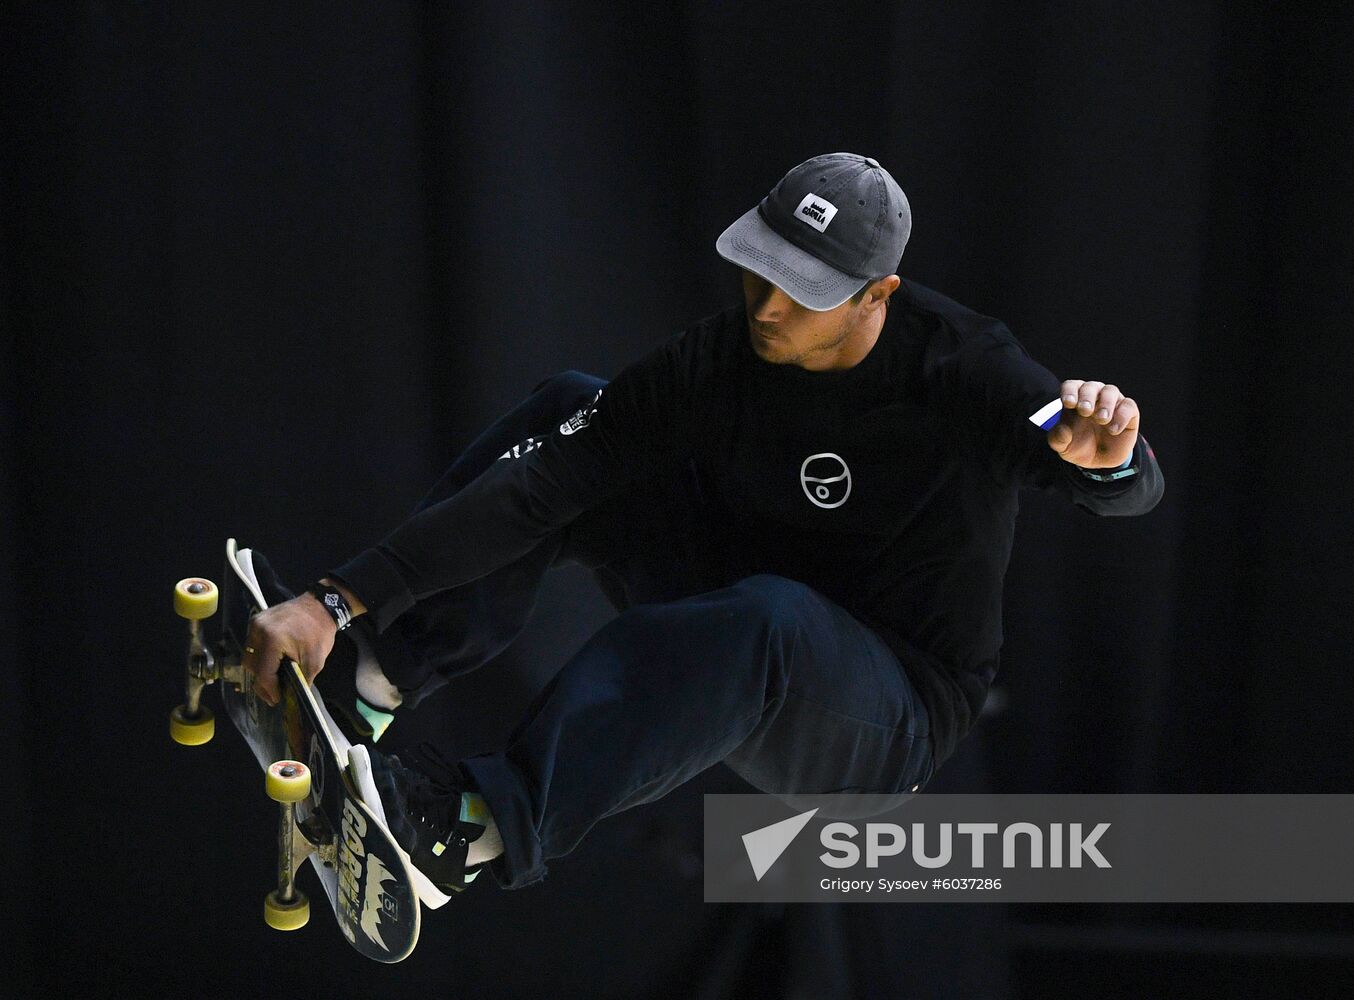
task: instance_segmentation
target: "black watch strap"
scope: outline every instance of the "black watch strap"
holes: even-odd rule
[[[339,590],[331,585],[316,582],[308,588],[308,592],[316,597],[325,609],[335,620],[338,630],[342,631],[351,625],[354,617],[353,612]]]

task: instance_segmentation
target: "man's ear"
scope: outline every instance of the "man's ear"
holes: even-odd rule
[[[901,283],[901,279],[895,273],[876,282],[870,293],[871,296],[875,296],[881,301],[886,302],[893,292],[898,288]]]

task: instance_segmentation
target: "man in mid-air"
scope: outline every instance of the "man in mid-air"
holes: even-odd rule
[[[245,661],[261,697],[276,702],[278,661],[289,656],[320,684],[350,736],[371,745],[371,768],[392,832],[408,853],[430,906],[465,887],[487,865],[505,889],[535,883],[602,818],[659,797],[720,760],[758,789],[785,797],[831,793],[905,793],[923,788],[974,723],[999,665],[1002,585],[1022,486],[1054,491],[1092,515],[1142,515],[1157,505],[1165,486],[1134,401],[1112,383],[1054,377],[1001,324],[896,274],[912,226],[909,203],[891,175],[872,157],[834,152],[802,162],[716,240],[718,253],[741,268],[743,301],[690,326],[607,381],[572,371],[548,378],[461,454],[403,525],[293,598],[255,553],[271,607],[252,619]],[[394,712],[408,710],[451,677],[492,660],[523,628],[545,570],[566,559],[587,566],[619,614],[595,633],[536,697],[501,751],[457,760],[434,740],[389,756],[374,749]]]

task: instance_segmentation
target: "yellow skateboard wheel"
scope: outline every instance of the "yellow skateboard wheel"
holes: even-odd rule
[[[305,764],[291,760],[281,760],[270,765],[266,773],[266,788],[268,796],[275,801],[283,803],[293,803],[303,801],[309,796],[311,788],[311,773]]]
[[[271,891],[265,899],[264,910],[265,922],[275,930],[284,931],[298,930],[307,924],[309,917],[309,901],[303,892],[293,889],[294,899],[289,903],[283,901],[276,890]]]
[[[198,716],[194,718],[187,717],[185,704],[172,709],[170,721],[170,735],[176,743],[186,746],[198,746],[210,742],[214,735],[214,715],[205,705],[200,707]]]
[[[202,620],[214,615],[218,607],[219,591],[211,581],[201,578],[187,578],[178,582],[175,587],[174,598],[175,611],[180,617],[191,620]]]

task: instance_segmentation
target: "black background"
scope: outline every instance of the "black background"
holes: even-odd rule
[[[1053,497],[1026,493],[1008,580],[1003,670],[985,716],[931,788],[936,791],[1347,792],[1351,755],[1348,322],[1353,253],[1350,9],[1225,3],[331,4],[5,4],[1,18],[4,268],[0,374],[0,645],[4,659],[4,990],[12,995],[375,996],[1002,996],[1190,992],[1348,994],[1354,967],[1349,908],[1309,906],[719,906],[700,903],[700,794],[749,789],[719,765],[664,799],[606,821],[539,886],[511,894],[488,885],[430,915],[417,954],[393,969],[363,962],[343,944],[323,910],[290,938],[263,927],[273,817],[245,748],[229,731],[195,752],[169,742],[166,715],[181,697],[182,627],[169,602],[176,579],[219,573],[225,537],[262,549],[296,588],[395,528],[473,434],[548,375],[571,367],[610,378],[629,360],[740,295],[737,270],[714,253],[715,236],[803,158],[840,149],[877,157],[910,196],[915,226],[900,272],[1003,321],[1055,375],[1113,382],[1138,401],[1168,486],[1148,516],[1097,520]],[[392,730],[394,742],[450,725],[473,753],[494,747],[530,697],[610,611],[583,574],[559,569],[519,645]]]

